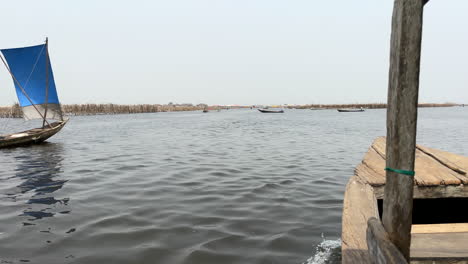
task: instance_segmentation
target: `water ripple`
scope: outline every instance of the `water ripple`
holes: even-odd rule
[[[335,111],[288,110],[284,115],[266,115],[253,110],[230,110],[217,113],[203,114],[199,112],[104,116],[74,117],[64,129],[46,144],[23,148],[0,150],[0,261],[6,263],[149,263],[199,264],[220,263],[257,263],[306,264],[339,263],[342,200],[346,182],[374,138],[385,134],[385,110],[371,110],[355,115],[343,115]],[[421,109],[418,117],[421,128],[418,143],[463,154],[468,153],[466,138],[458,131],[466,131],[465,110],[461,108]],[[21,128],[23,121],[7,120]],[[441,141],[440,133],[448,136]],[[327,239],[322,238],[322,232],[328,235]]]

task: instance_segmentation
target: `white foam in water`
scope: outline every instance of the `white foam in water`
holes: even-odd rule
[[[314,256],[310,258],[305,262],[302,264],[325,264],[329,261],[334,249],[339,248],[341,245],[341,239],[333,240],[328,240],[324,239],[316,248],[316,252]]]

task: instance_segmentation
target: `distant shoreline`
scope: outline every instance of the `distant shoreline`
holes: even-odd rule
[[[262,106],[226,106],[218,105],[208,106],[204,104],[193,105],[189,104],[166,104],[168,105],[151,104],[123,105],[119,104],[65,104],[61,106],[65,116],[98,115],[129,114],[146,113],[167,112],[184,111],[202,111],[206,106],[208,110],[234,109],[241,108],[259,108]],[[316,104],[298,105],[270,106],[271,107],[279,107],[291,109],[312,109],[316,110],[323,109],[354,108],[377,109],[382,109],[386,108],[386,104],[379,103],[375,104]],[[22,113],[18,104],[0,107],[0,118],[22,118]],[[462,104],[448,103],[439,104],[431,103],[422,103],[417,106],[420,107],[446,107],[463,106]]]
[[[312,104],[297,106],[288,107],[288,108],[307,109],[329,109],[350,108],[354,108],[377,109],[383,109],[387,108],[387,104],[383,103],[372,103],[368,104]],[[419,102],[418,107],[422,108],[425,107],[448,107],[461,106],[464,104],[446,103],[420,103]]]

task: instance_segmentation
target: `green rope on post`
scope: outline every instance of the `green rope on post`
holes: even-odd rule
[[[404,170],[394,169],[387,167],[386,166],[385,170],[388,171],[394,172],[400,174],[408,175],[410,176],[414,176],[415,174],[415,172],[413,171],[408,171]]]

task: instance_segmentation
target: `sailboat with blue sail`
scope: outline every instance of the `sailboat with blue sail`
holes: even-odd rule
[[[57,133],[64,127],[68,120],[63,118],[63,115],[58,97],[48,51],[48,40],[46,39],[45,44],[27,47],[7,49],[1,49],[2,56],[0,56],[1,60],[12,77],[16,91],[17,97],[23,113],[23,118],[27,120],[38,119],[42,119],[42,127],[6,135],[0,135],[0,148],[9,147],[40,143],[46,140]],[[54,122],[49,121],[54,119]]]

